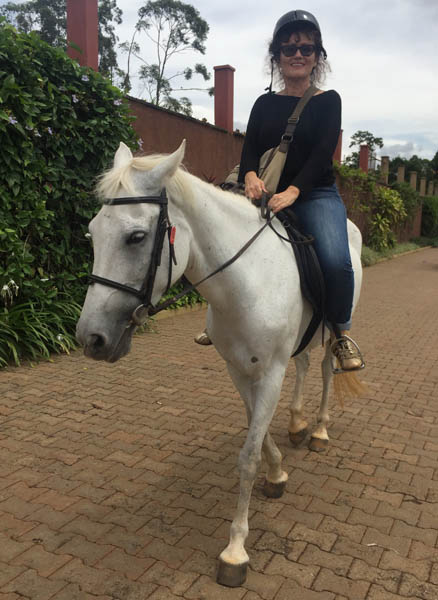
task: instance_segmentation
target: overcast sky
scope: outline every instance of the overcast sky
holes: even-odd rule
[[[295,6],[288,1],[260,2],[253,0],[191,0],[210,27],[206,56],[187,52],[183,58],[186,66],[202,61],[212,73],[215,65],[231,64],[235,69],[235,100],[234,111],[235,127],[244,130],[253,103],[270,82],[266,66],[267,46],[277,19],[289,10],[300,8],[313,12],[321,26],[324,44],[332,70],[324,85],[324,89],[336,89],[343,99],[343,152],[348,153],[349,137],[358,130],[367,130],[384,139],[383,155],[410,157],[413,153],[431,159],[438,149],[438,0],[310,0]],[[121,42],[129,39],[137,19],[137,9],[145,3],[141,0],[118,0],[118,5],[123,11],[123,25],[116,30]],[[214,123],[214,100],[203,92],[186,92],[193,102],[194,116]],[[144,37],[139,39],[144,57],[152,52],[152,47]],[[196,84],[200,87],[205,85],[200,77]],[[121,56],[121,65],[125,64],[125,57]]]
[[[323,89],[336,89],[343,99],[343,154],[348,153],[349,137],[358,130],[367,130],[384,140],[385,146],[379,154],[394,156],[399,155],[408,157],[414,154],[431,159],[438,150],[438,0],[309,0],[296,6],[285,0],[262,2],[255,0],[190,0],[209,25],[210,29],[206,45],[207,51],[204,56],[192,51],[180,56],[181,67],[192,66],[197,62],[203,62],[213,75],[213,66],[229,64],[235,68],[235,96],[234,113],[235,127],[244,131],[252,104],[270,83],[266,66],[267,48],[275,23],[284,13],[297,8],[308,10],[316,16],[321,26],[324,44],[332,70],[324,84]],[[137,11],[147,0],[116,0],[123,13],[123,24],[115,29],[120,42],[130,40],[138,19]],[[194,117],[214,122],[214,99],[205,92],[184,92],[192,100]],[[144,60],[154,61],[154,48],[144,35],[138,38]],[[201,78],[188,83],[196,88],[208,85]],[[132,95],[140,96],[141,87],[134,80]],[[126,67],[126,55],[119,53],[119,61],[122,68]],[[180,66],[174,62],[170,66],[176,69]]]

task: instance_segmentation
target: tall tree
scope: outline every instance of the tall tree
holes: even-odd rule
[[[198,63],[191,67],[187,67],[172,72],[169,68],[169,63],[173,57],[189,50],[205,54],[205,42],[207,38],[209,27],[207,23],[192,5],[176,0],[150,0],[138,10],[139,19],[136,25],[131,40],[120,45],[128,55],[128,66],[125,81],[125,90],[128,91],[132,88],[130,79],[131,63],[132,55],[142,62],[139,72],[139,78],[144,83],[150,102],[189,115],[193,112],[191,101],[186,97],[176,98],[171,95],[176,91],[200,88],[176,88],[174,83],[177,78],[183,77],[186,81],[191,80],[195,74],[199,75],[206,81],[210,79],[210,75],[203,64]],[[155,55],[155,60],[146,60],[141,54],[141,49],[137,39],[140,33],[146,34],[152,48],[151,55]],[[210,93],[213,91],[207,88]]]
[[[28,0],[22,3],[8,2],[0,8],[0,14],[4,15],[8,21],[15,25],[19,31],[27,33],[31,31],[37,31],[42,39],[53,46],[66,48],[66,0]],[[98,0],[99,37],[99,72],[113,79],[115,74],[121,75],[117,62],[117,56],[114,50],[119,38],[115,35],[114,23],[121,24],[122,20],[122,12],[117,5],[117,0]]]
[[[359,147],[362,145],[368,145],[371,154],[374,154],[376,147],[382,148],[384,144],[382,138],[374,136],[371,132],[364,130],[358,130],[350,139],[349,148],[355,147]],[[359,150],[353,151],[351,155],[347,156],[345,160],[346,164],[353,167],[359,167]]]

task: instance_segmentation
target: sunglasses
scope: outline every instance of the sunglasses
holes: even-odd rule
[[[287,45],[280,46],[280,50],[284,56],[289,57],[295,56],[298,50],[300,51],[302,57],[309,57],[315,52],[316,46],[312,44],[303,44],[299,46],[292,44]]]

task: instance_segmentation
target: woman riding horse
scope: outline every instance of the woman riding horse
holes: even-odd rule
[[[364,366],[361,354],[355,342],[345,334],[350,330],[354,288],[354,277],[348,244],[346,211],[336,186],[332,163],[332,157],[339,137],[341,122],[341,99],[337,92],[318,90],[305,106],[288,153],[277,191],[270,199],[268,205],[274,213],[292,209],[302,230],[315,238],[314,247],[322,268],[326,289],[326,320],[332,336],[332,351],[342,371],[358,370]],[[250,114],[240,164],[239,181],[244,183],[246,197],[257,201],[267,189],[258,172],[260,158],[266,151],[278,145],[290,116],[300,99],[309,87],[321,81],[328,67],[318,22],[311,13],[301,10],[294,10],[283,15],[276,24],[269,50],[271,65],[271,90],[257,99]],[[279,75],[284,87],[278,94],[271,91],[273,75]],[[194,339],[200,344],[211,343],[205,331]]]

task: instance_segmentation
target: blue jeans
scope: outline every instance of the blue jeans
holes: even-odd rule
[[[354,289],[354,277],[348,243],[346,210],[337,188],[335,184],[334,186],[316,188],[303,200],[298,199],[291,207],[297,217],[299,226],[303,233],[310,234],[315,238],[314,247],[320,263],[324,278],[326,289],[326,319],[329,324],[334,324],[342,330],[349,330],[351,326],[351,318]]]

